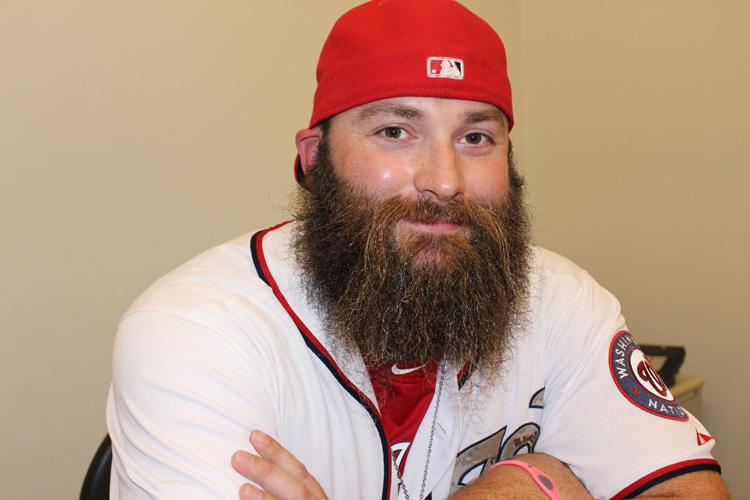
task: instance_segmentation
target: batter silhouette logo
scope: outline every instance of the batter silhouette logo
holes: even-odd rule
[[[635,342],[629,332],[622,330],[615,335],[610,344],[609,355],[610,372],[619,391],[634,405],[647,412],[664,418],[681,421],[686,421],[688,417],[687,413],[680,407],[677,401],[667,386],[653,368],[641,349]]]
[[[447,57],[427,57],[427,76],[431,78],[442,78],[462,80],[464,79],[464,63],[462,59]]]

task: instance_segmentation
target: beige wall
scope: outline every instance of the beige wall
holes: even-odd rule
[[[2,322],[0,490],[3,498],[67,498],[76,496],[86,466],[105,429],[103,410],[109,377],[111,344],[118,316],[150,281],[204,248],[285,216],[287,194],[292,191],[293,133],[307,121],[312,94],[314,61],[330,24],[352,1],[134,1],[126,2],[4,0],[0,5],[0,217],[2,228],[0,316]],[[538,241],[577,260],[619,296],[633,331],[644,341],[687,344],[687,370],[707,377],[705,421],[720,442],[717,452],[736,497],[750,493],[740,454],[750,446],[739,417],[749,411],[741,386],[750,379],[744,364],[748,270],[743,258],[748,242],[747,156],[740,142],[748,132],[749,40],[742,27],[750,12],[745,3],[673,0],[646,2],[472,0],[465,2],[496,26],[508,43],[519,119],[513,134],[530,184]]]

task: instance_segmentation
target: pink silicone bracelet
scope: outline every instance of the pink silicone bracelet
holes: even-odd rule
[[[550,477],[534,466],[525,462],[516,460],[503,460],[495,463],[490,469],[491,470],[498,467],[507,465],[510,466],[514,466],[524,470],[532,479],[539,488],[546,496],[550,500],[560,500],[560,494],[555,484]]]

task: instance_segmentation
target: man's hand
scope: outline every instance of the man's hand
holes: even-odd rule
[[[242,475],[260,485],[262,490],[248,482],[240,488],[239,495],[242,500],[260,500],[313,499],[318,500],[327,498],[324,492],[316,480],[309,473],[306,468],[296,457],[268,435],[257,430],[251,433],[250,438],[251,443],[260,456],[255,455],[245,451],[236,451],[232,457],[232,465]]]

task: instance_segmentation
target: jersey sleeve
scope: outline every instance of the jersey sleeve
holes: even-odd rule
[[[552,287],[559,296],[551,302],[554,308],[546,317],[553,318],[546,326],[546,387],[540,438],[535,451],[550,454],[567,464],[595,498],[622,498],[637,494],[666,479],[694,470],[719,469],[711,454],[714,441],[700,422],[681,407],[652,368],[627,330],[618,301],[584,272],[575,278],[565,277]]]
[[[113,443],[113,463],[110,498],[237,498],[240,486],[246,480],[231,467],[231,456],[238,449],[250,450],[249,432],[257,427],[275,435],[275,399],[269,357],[261,348],[247,342],[247,335],[215,331],[206,326],[171,314],[159,312],[134,312],[125,316],[120,325],[114,348],[113,379],[107,406],[108,429]]]

